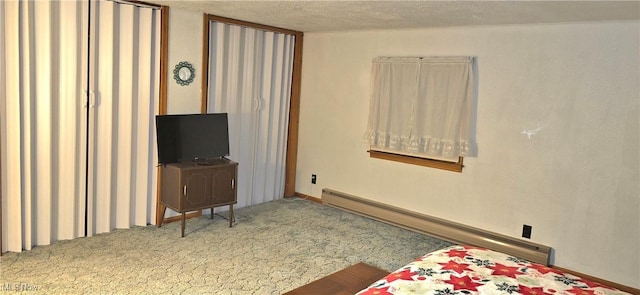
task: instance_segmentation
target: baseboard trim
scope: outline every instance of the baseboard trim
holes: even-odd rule
[[[297,192],[294,193],[296,194],[292,197],[296,197],[304,199],[318,203],[322,203],[322,200],[319,198],[318,198],[308,195]]]
[[[551,267],[560,271],[574,275],[594,282],[611,287],[615,288],[622,291],[632,294],[640,294],[640,289],[638,289],[628,286],[613,282],[603,279],[582,273],[578,272],[568,269],[556,266]]]
[[[516,238],[488,231],[413,211],[349,194],[325,188],[322,192],[322,200],[324,204],[345,210],[384,222],[415,231],[458,244],[464,244],[486,248],[502,252],[534,262],[550,266],[551,247]]]

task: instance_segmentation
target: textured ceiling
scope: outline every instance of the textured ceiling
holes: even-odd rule
[[[152,0],[147,2],[160,4],[182,9],[200,11],[204,13],[303,32],[340,31],[378,29],[497,25],[514,24],[583,22],[622,20],[640,20],[640,1],[392,1],[359,1],[355,0],[335,1],[192,1],[166,0]]]

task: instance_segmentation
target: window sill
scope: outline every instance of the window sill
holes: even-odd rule
[[[391,153],[372,150],[367,151],[369,152],[371,158],[374,158],[387,160],[405,163],[417,165],[461,173],[464,166],[463,163],[463,157],[459,157],[458,162],[450,162],[412,156]]]

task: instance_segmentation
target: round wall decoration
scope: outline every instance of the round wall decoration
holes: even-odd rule
[[[190,63],[184,61],[178,63],[173,71],[174,77],[177,83],[183,86],[190,84],[193,80],[195,76],[195,71],[193,67]]]

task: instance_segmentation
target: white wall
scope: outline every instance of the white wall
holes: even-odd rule
[[[640,287],[640,168],[639,110],[640,94],[640,22],[612,22],[608,23],[508,26],[329,33],[306,33],[304,46],[300,130],[296,191],[320,198],[322,188],[330,188],[431,215],[516,237],[520,237],[523,224],[533,225],[532,241],[555,248],[555,265],[634,287]],[[477,56],[479,75],[477,123],[478,158],[464,158],[465,168],[462,174],[369,158],[363,137],[367,121],[369,102],[369,75],[372,58],[376,56],[439,56]],[[542,127],[531,139],[521,131]],[[317,185],[310,184],[311,174],[318,174]]]
[[[203,12],[178,9],[170,7],[169,11],[168,72],[167,101],[167,114],[182,114],[201,113],[201,108],[202,62],[202,38],[203,30],[202,26]],[[195,72],[195,77],[193,82],[185,86],[178,84],[174,78],[173,71],[176,65],[183,61],[189,62],[193,65]],[[170,209],[168,209],[164,217],[169,217],[179,215]]]
[[[169,71],[167,95],[167,110],[168,114],[179,114],[200,113],[201,109],[201,96],[202,74],[203,69],[202,64],[202,55],[203,13],[201,12],[169,8],[169,42],[168,61]],[[191,84],[184,86],[178,85],[173,77],[173,71],[176,65],[183,61],[189,62],[194,66],[195,72],[195,76],[194,80]]]

